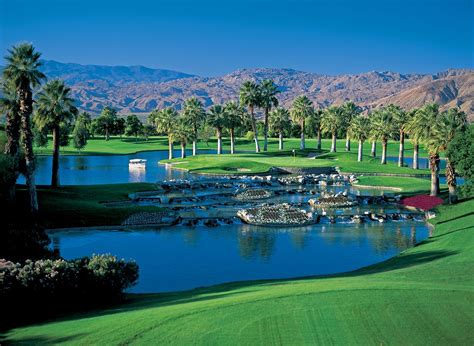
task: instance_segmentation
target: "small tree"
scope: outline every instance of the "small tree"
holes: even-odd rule
[[[300,149],[303,150],[305,149],[305,138],[304,134],[305,130],[305,123],[306,119],[312,116],[314,110],[311,102],[308,97],[302,95],[295,98],[295,99],[290,110],[291,117],[294,122],[300,124],[300,135],[301,139],[300,144]]]
[[[128,136],[135,136],[136,141],[137,140],[139,135],[141,134],[143,129],[143,125],[139,118],[136,115],[132,114],[128,116],[127,117],[125,121],[125,135]]]
[[[95,133],[99,135],[103,135],[106,141],[108,141],[113,133],[116,132],[114,127],[116,123],[117,115],[116,111],[113,108],[105,107],[102,111],[98,118],[93,121],[93,126]]]
[[[456,169],[461,176],[465,179],[465,183],[463,189],[464,194],[468,196],[472,196],[474,192],[474,127],[470,126],[464,128],[464,130],[457,132],[452,141],[449,143],[446,155],[451,165],[456,167]]]
[[[392,112],[388,107],[384,107],[375,111],[372,115],[371,124],[372,124],[371,133],[372,138],[380,140],[382,143],[382,153],[381,164],[386,164],[387,154],[387,150],[388,140],[393,137],[396,132],[395,120]]]
[[[194,132],[189,126],[186,118],[182,117],[178,118],[176,126],[174,130],[174,139],[178,142],[180,143],[181,149],[181,158],[185,159],[186,155],[186,145],[187,145],[189,141],[193,139]]]
[[[348,133],[351,138],[358,141],[358,160],[360,163],[363,159],[363,143],[369,136],[370,127],[368,118],[361,115],[359,115],[352,118],[351,123],[348,128]]]
[[[74,128],[72,133],[73,143],[74,147],[79,151],[85,147],[90,136],[90,135],[87,124],[88,120],[87,116],[83,114],[80,114],[76,120]]]
[[[173,152],[174,132],[177,125],[177,121],[178,115],[177,111],[173,108],[166,108],[159,111],[154,111],[151,117],[155,121],[157,132],[166,134],[168,138],[169,154],[169,160],[173,159]]]
[[[270,113],[269,121],[270,127],[274,132],[278,133],[279,141],[279,151],[283,150],[284,146],[283,139],[284,131],[289,128],[291,124],[290,120],[290,116],[289,112],[285,108],[279,107]]]
[[[217,154],[222,154],[222,131],[226,124],[226,115],[224,107],[221,105],[216,104],[211,107],[208,114],[207,119],[208,124],[216,129],[217,141]]]
[[[342,127],[345,129],[346,133],[346,139],[345,150],[347,151],[351,151],[350,142],[351,137],[349,133],[349,128],[351,124],[352,119],[359,115],[361,113],[362,109],[353,102],[351,101],[345,103],[341,106],[342,116]]]
[[[336,106],[332,106],[326,109],[325,109],[322,115],[321,122],[321,127],[324,132],[330,134],[332,138],[331,152],[336,152],[337,140],[337,133],[341,125],[343,118],[342,112],[340,107]]]
[[[201,126],[205,120],[206,114],[203,108],[201,101],[194,97],[185,100],[183,108],[183,114],[185,123],[192,129],[193,137],[192,139],[193,143],[193,156],[197,155],[197,149],[198,131]]]
[[[239,126],[243,123],[244,119],[244,110],[235,102],[231,101],[226,103],[224,107],[225,117],[225,127],[229,129],[230,137],[230,150],[231,154],[235,154],[235,128]]]

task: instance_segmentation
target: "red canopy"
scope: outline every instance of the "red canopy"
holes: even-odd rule
[[[443,203],[444,201],[440,198],[432,196],[426,195],[418,195],[416,196],[404,198],[400,203],[406,206],[410,206],[425,210],[429,210]]]

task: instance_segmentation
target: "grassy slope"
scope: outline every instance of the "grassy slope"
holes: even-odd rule
[[[418,178],[406,177],[395,177],[373,176],[359,176],[357,185],[371,186],[378,187],[392,187],[397,188],[406,193],[422,193],[426,192],[430,190],[430,180]]]
[[[166,137],[152,137],[147,141],[143,139],[138,139],[127,137],[120,138],[118,137],[112,137],[108,142],[101,138],[90,139],[87,146],[83,150],[79,151],[70,145],[61,149],[62,154],[81,155],[106,154],[128,154],[141,151],[160,150],[168,150],[168,143]],[[254,142],[239,137],[236,142],[236,149],[254,151]],[[299,149],[300,140],[295,138],[285,140],[285,149],[289,150],[294,149]],[[390,141],[388,148],[388,152],[390,156],[398,156],[398,142]],[[204,142],[199,142],[199,149],[216,149],[216,138],[209,140],[208,146]],[[52,141],[50,140],[46,148],[34,148],[37,154],[52,154]],[[277,151],[278,147],[278,140],[270,137],[269,144],[269,151]],[[307,148],[316,148],[316,141],[313,139],[308,139],[306,143]],[[323,149],[329,149],[331,144],[330,139],[324,139],[322,142]],[[343,151],[345,144],[345,140],[340,139],[337,143],[338,150]],[[412,155],[412,145],[408,140],[406,146],[407,156]],[[224,140],[224,150],[230,150],[230,145],[229,141],[226,137]],[[364,154],[370,154],[370,143],[364,144]],[[381,144],[378,142],[378,154],[381,155]],[[352,144],[352,150],[357,150],[356,144]],[[426,156],[426,153],[422,150],[419,156]],[[263,140],[260,144],[263,145]]]
[[[110,310],[71,316],[62,320],[13,330],[5,334],[6,340],[30,343],[66,342],[74,344],[119,343],[158,344],[162,343],[185,344],[366,344],[375,345],[395,343],[416,345],[435,344],[472,344],[474,340],[472,326],[474,322],[474,244],[472,236],[474,229],[474,199],[454,206],[442,206],[435,221],[436,229],[432,238],[388,261],[355,272],[328,278],[312,278],[297,280],[235,283],[186,292],[162,295],[134,296],[129,304]]]
[[[266,173],[272,166],[283,167],[322,167],[335,166],[339,167],[342,172],[361,173],[374,173],[424,175],[430,174],[428,169],[414,170],[408,167],[398,167],[396,163],[389,162],[385,165],[381,165],[379,159],[374,159],[366,155],[363,162],[357,162],[357,153],[353,152],[349,153],[345,152],[329,153],[324,151],[315,159],[308,158],[309,151],[299,152],[295,158],[289,150],[283,152],[273,152],[256,154],[250,153],[231,155],[200,155],[183,159],[178,158],[171,160],[164,160],[161,162],[170,162],[175,163],[175,167],[185,169],[195,173],[235,173],[238,168],[244,168],[250,173]]]

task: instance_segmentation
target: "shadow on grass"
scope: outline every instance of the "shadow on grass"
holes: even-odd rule
[[[53,345],[61,343],[72,342],[77,339],[79,339],[89,334],[85,333],[77,333],[79,334],[74,334],[62,337],[54,337],[46,335],[43,336],[41,335],[34,336],[17,339],[14,342],[15,345]],[[0,337],[0,342],[2,343],[9,344],[8,339]]]

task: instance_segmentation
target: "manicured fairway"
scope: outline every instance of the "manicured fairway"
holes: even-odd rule
[[[101,344],[232,344],[352,344],[375,345],[388,344],[435,345],[474,344],[474,240],[474,198],[454,206],[440,206],[438,216],[433,222],[437,227],[432,238],[386,262],[354,272],[327,278],[310,278],[298,280],[235,283],[175,294],[140,296],[132,296],[130,303],[111,310],[71,316],[53,322],[11,330],[4,335],[6,341],[43,344],[48,343],[95,344],[99,339]]]

